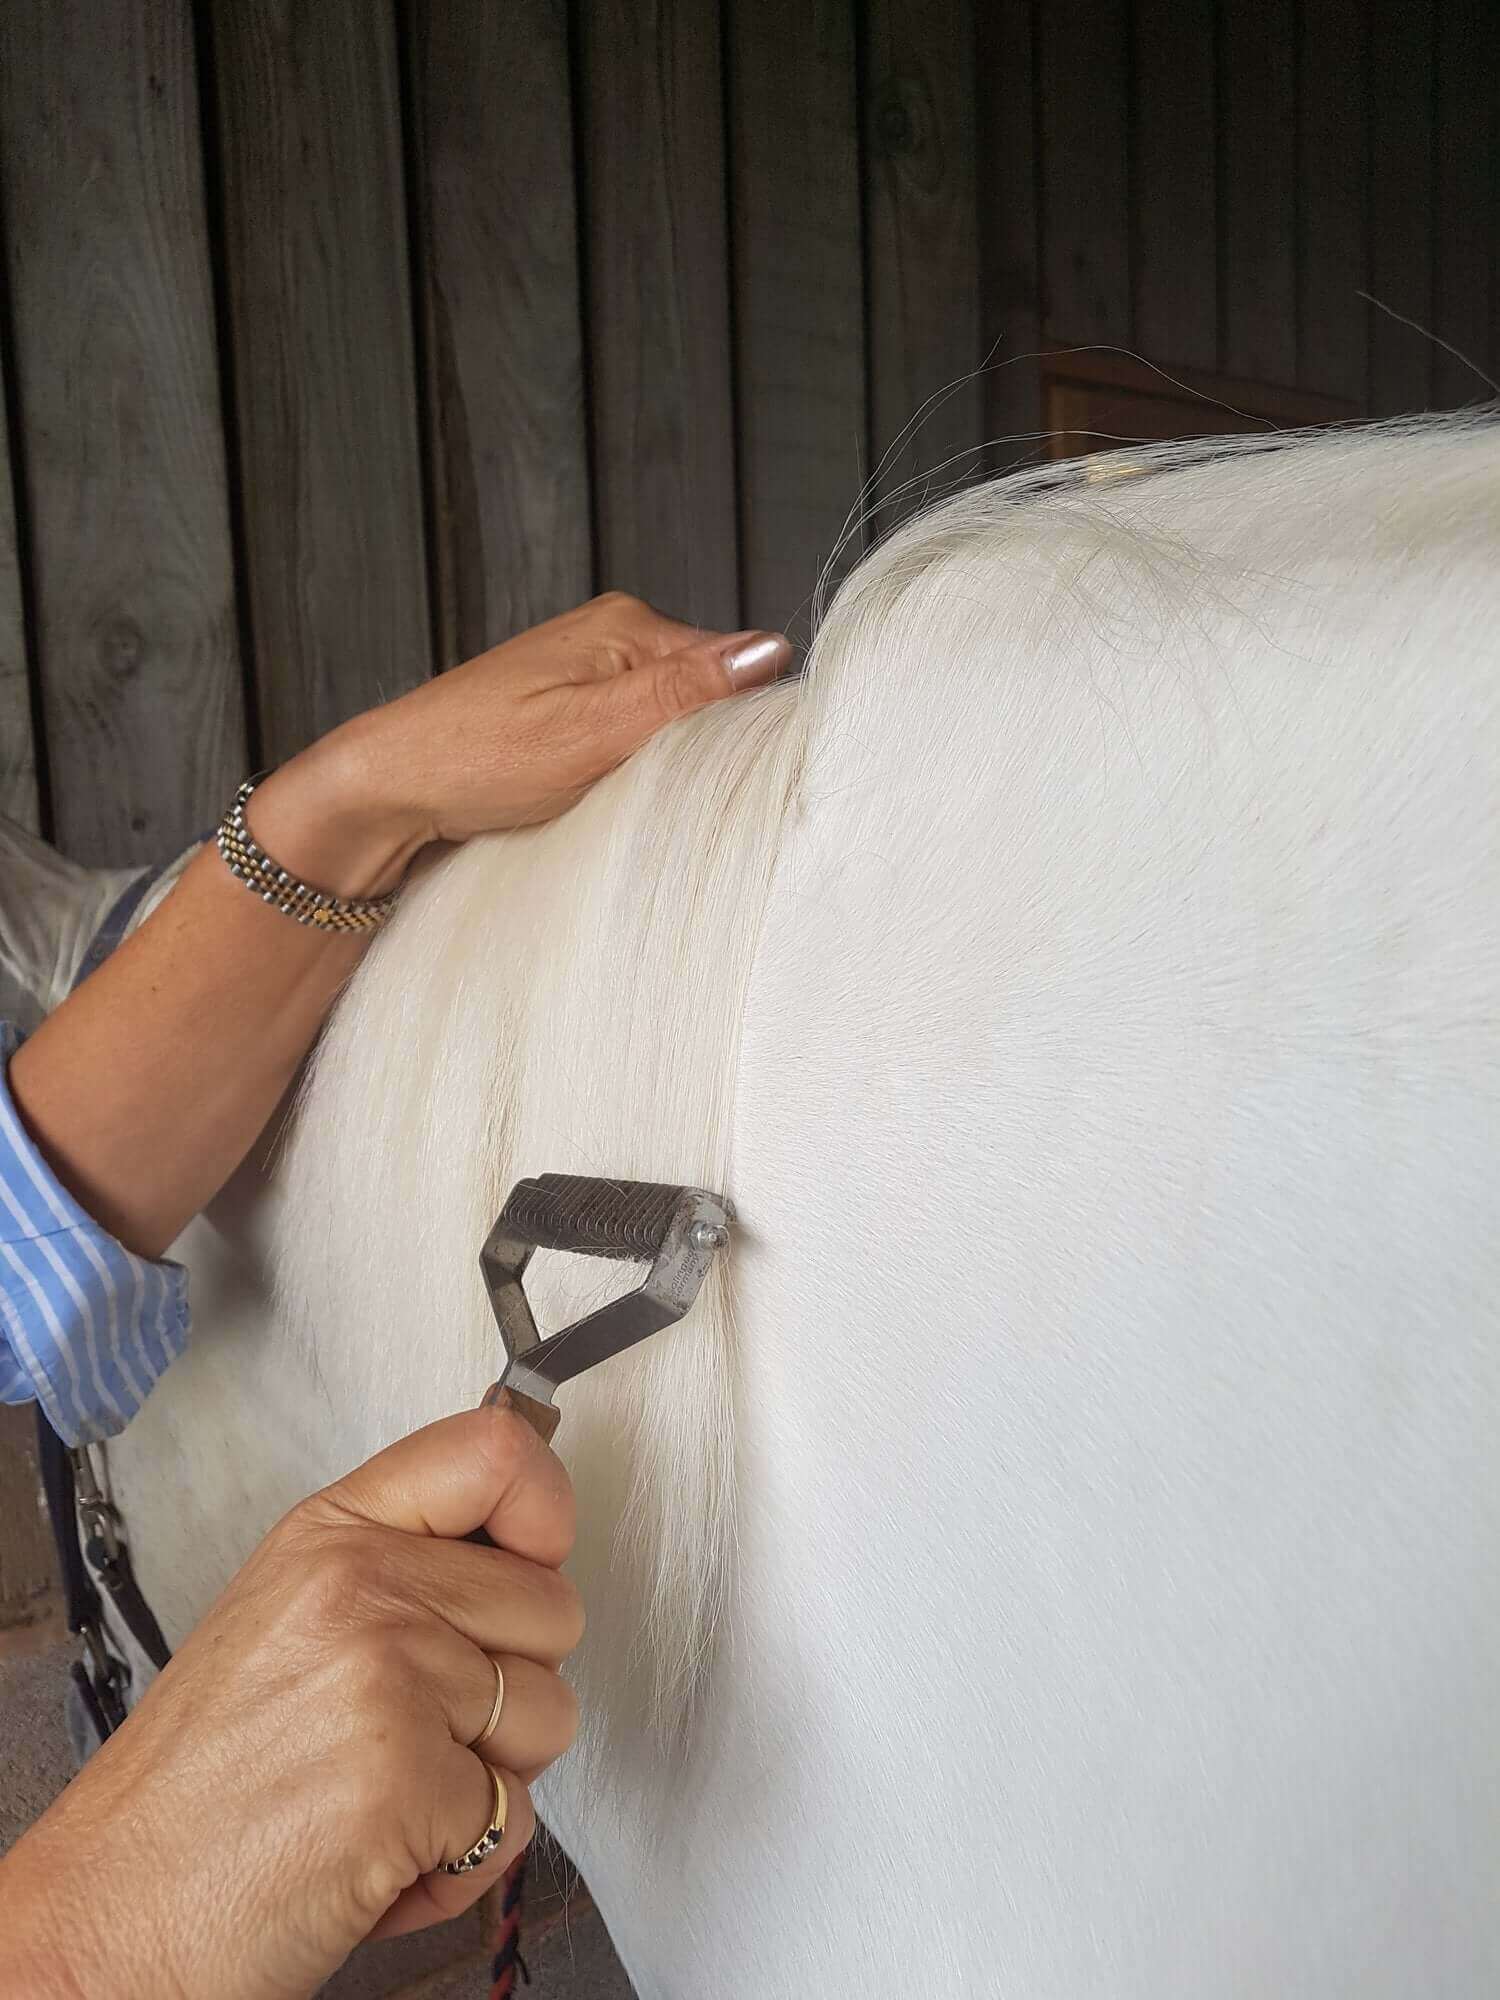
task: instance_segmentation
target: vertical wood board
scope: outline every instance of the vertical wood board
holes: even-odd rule
[[[995,0],[978,11],[976,53],[978,184],[981,308],[980,336],[985,362],[983,409],[990,471],[1005,471],[1041,457],[1041,258],[1039,234],[1035,0]]]
[[[11,461],[4,385],[0,382],[0,813],[36,833],[40,827],[24,608],[15,511],[15,481]]]
[[[866,13],[864,117],[870,287],[868,300],[872,471],[879,470],[877,527],[892,525],[916,507],[974,476],[982,462],[982,387],[979,377],[979,233],[975,183],[976,33],[973,0],[873,0]]]
[[[1370,203],[1371,227],[1370,290],[1377,303],[1370,316],[1370,407],[1377,417],[1426,409],[1431,403],[1433,347],[1430,335],[1433,307],[1433,132],[1434,28],[1432,0],[1372,0],[1370,100],[1371,106]]]
[[[831,557],[830,583],[845,573],[862,548],[863,487],[870,471],[867,434],[865,293],[862,251],[854,15],[849,0],[731,0],[727,14],[737,415],[746,623],[789,630],[800,643],[808,637],[815,582]]]
[[[118,864],[169,856],[216,818],[245,752],[193,49],[186,7],[180,0],[147,0],[104,17],[84,0],[10,0],[0,14],[0,166],[32,564],[37,646],[57,841],[83,863]]]
[[[449,665],[573,605],[590,594],[592,573],[566,0],[419,0],[405,7],[424,256],[421,275],[442,664]]]
[[[56,1558],[42,1504],[33,1405],[0,1407],[0,1632],[36,1623],[57,1594]]]
[[[1296,240],[1296,66],[1292,0],[1257,0],[1256,6],[1236,5],[1225,9],[1221,54],[1224,213],[1222,219],[1223,372],[1253,381],[1290,386],[1297,381]]]
[[[591,0],[574,14],[581,31],[586,170],[583,193],[598,585],[637,593],[672,615],[717,628],[738,625],[739,597],[720,29],[714,0]]]
[[[1058,340],[1128,346],[1131,339],[1130,223],[1132,210],[1128,134],[1128,8],[1125,0],[1043,0],[1036,15],[1040,49],[1040,104],[1044,331]]]
[[[279,762],[337,723],[425,678],[431,665],[394,18],[385,7],[300,7],[292,0],[211,0],[212,48],[223,201],[223,234],[249,617],[265,756]]]
[[[1133,271],[1133,346],[1152,362],[1214,369],[1218,358],[1218,252],[1215,0],[1134,0],[1133,204],[1135,232]]]
[[[1437,127],[1433,214],[1434,294],[1431,326],[1435,336],[1457,352],[1440,347],[1433,354],[1432,400],[1435,407],[1456,407],[1488,399],[1497,393],[1482,377],[1497,373],[1489,364],[1490,294],[1496,271],[1495,216],[1500,67],[1496,60],[1496,16],[1488,0],[1437,0],[1436,93]]]
[[[1368,91],[1365,0],[1320,0],[1302,9],[1298,64],[1298,172],[1297,176],[1298,274],[1297,378],[1300,387],[1366,404],[1368,392],[1369,308],[1360,294],[1369,288],[1367,115]]]

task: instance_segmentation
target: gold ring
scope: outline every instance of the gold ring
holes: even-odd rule
[[[491,1663],[496,1674],[496,1690],[488,1719],[484,1726],[467,1747],[477,1749],[493,1732],[499,1723],[505,1695],[505,1682],[503,1670],[498,1661],[492,1659]]]
[[[494,1812],[490,1822],[476,1842],[464,1853],[454,1860],[442,1863],[440,1872],[455,1876],[470,1872],[486,1860],[503,1838],[508,1810],[508,1798],[504,1784],[498,1772],[487,1766],[493,1783],[495,1798]]]

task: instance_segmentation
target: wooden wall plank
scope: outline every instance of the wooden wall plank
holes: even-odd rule
[[[52,1536],[44,1513],[35,1436],[34,1406],[0,1406],[0,1633],[42,1624],[59,1596]]]
[[[1133,261],[1133,346],[1155,363],[1213,369],[1218,363],[1218,249],[1215,39],[1217,0],[1135,0],[1132,107],[1135,250]]]
[[[36,626],[57,841],[78,860],[112,864],[167,856],[216,818],[245,752],[192,39],[185,0],[142,0],[104,16],[86,0],[8,0],[0,15],[0,151]]]
[[[1489,0],[1438,0],[1436,60],[1437,149],[1434,200],[1434,278],[1433,333],[1458,352],[1439,348],[1433,355],[1432,399],[1435,407],[1459,407],[1493,395],[1477,370],[1490,375],[1490,292],[1496,265],[1493,210],[1496,163],[1497,66],[1495,60],[1494,12]]]
[[[1128,152],[1128,0],[1044,0],[1036,17],[1040,42],[1044,328],[1055,340],[1129,345],[1131,339],[1130,232],[1131,201]]]
[[[16,531],[15,482],[10,456],[6,399],[0,382],[0,813],[31,831],[40,831],[39,809],[22,582]]]
[[[1350,399],[1363,408],[1368,395],[1369,307],[1360,292],[1368,290],[1367,0],[1322,0],[1302,8],[1298,54],[1298,172],[1297,176],[1298,290],[1297,380],[1302,388]]]
[[[1371,209],[1371,294],[1390,312],[1372,308],[1370,326],[1370,408],[1378,416],[1427,408],[1431,398],[1432,243],[1434,26],[1432,0],[1371,0],[1370,77],[1371,111],[1370,205]],[[1402,314],[1416,326],[1402,325],[1391,313]]]
[[[598,584],[638,593],[673,615],[720,628],[738,625],[739,605],[720,29],[715,0],[591,0],[578,10],[585,130],[585,236]],[[776,143],[805,135],[782,116]]]
[[[864,104],[872,473],[880,467],[878,529],[978,472],[982,457],[975,137],[975,21],[973,0],[872,0],[866,11]]]
[[[1257,0],[1257,5],[1228,5],[1223,14],[1220,72],[1223,157],[1222,279],[1223,325],[1220,366],[1227,373],[1270,384],[1293,386],[1297,380],[1296,245],[1296,75],[1293,0]]]
[[[727,16],[740,506],[745,618],[753,626],[787,630],[801,643],[808,637],[814,584],[851,518],[860,523],[861,491],[868,474],[864,293],[853,10],[849,0],[731,0]],[[829,577],[835,582],[863,548],[858,524]]]
[[[265,759],[277,762],[347,716],[426,677],[430,653],[394,18],[385,7],[299,6],[296,0],[210,0],[211,41],[223,201],[223,233],[248,604]]]
[[[413,192],[421,207],[423,307],[441,664],[449,665],[577,603],[591,594],[592,568],[566,0],[409,0],[403,11],[417,142]]]
[[[1040,387],[1041,299],[1035,25],[1034,0],[988,0],[978,11],[976,68],[981,318],[981,349],[986,358],[983,405],[990,471],[1002,472],[1040,457],[1041,397]]]

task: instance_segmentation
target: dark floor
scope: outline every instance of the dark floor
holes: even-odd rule
[[[0,1650],[0,1852],[4,1851],[46,1807],[71,1775],[71,1760],[63,1725],[63,1694],[72,1647],[54,1641],[34,1650],[14,1650],[20,1635],[5,1635],[6,1647]],[[526,2000],[633,2000],[631,1988],[612,1951],[604,1926],[585,1891],[575,1887],[565,1897],[554,1866],[543,1856],[536,1857],[528,1886],[523,1949],[533,1980]],[[467,1918],[436,1932],[362,1949],[322,1991],[322,2000],[377,2000],[377,1996],[405,1995],[417,2000],[482,2000],[488,1988],[474,1920]]]

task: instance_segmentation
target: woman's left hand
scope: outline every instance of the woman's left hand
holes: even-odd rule
[[[418,849],[433,841],[460,842],[478,833],[542,821],[559,813],[669,722],[735,693],[772,681],[792,663],[792,648],[782,635],[751,631],[728,635],[687,626],[622,593],[608,593],[523,633],[333,731],[260,786],[250,810],[253,831],[268,851],[303,856],[315,837],[324,877],[346,893],[373,893],[390,885]]]

